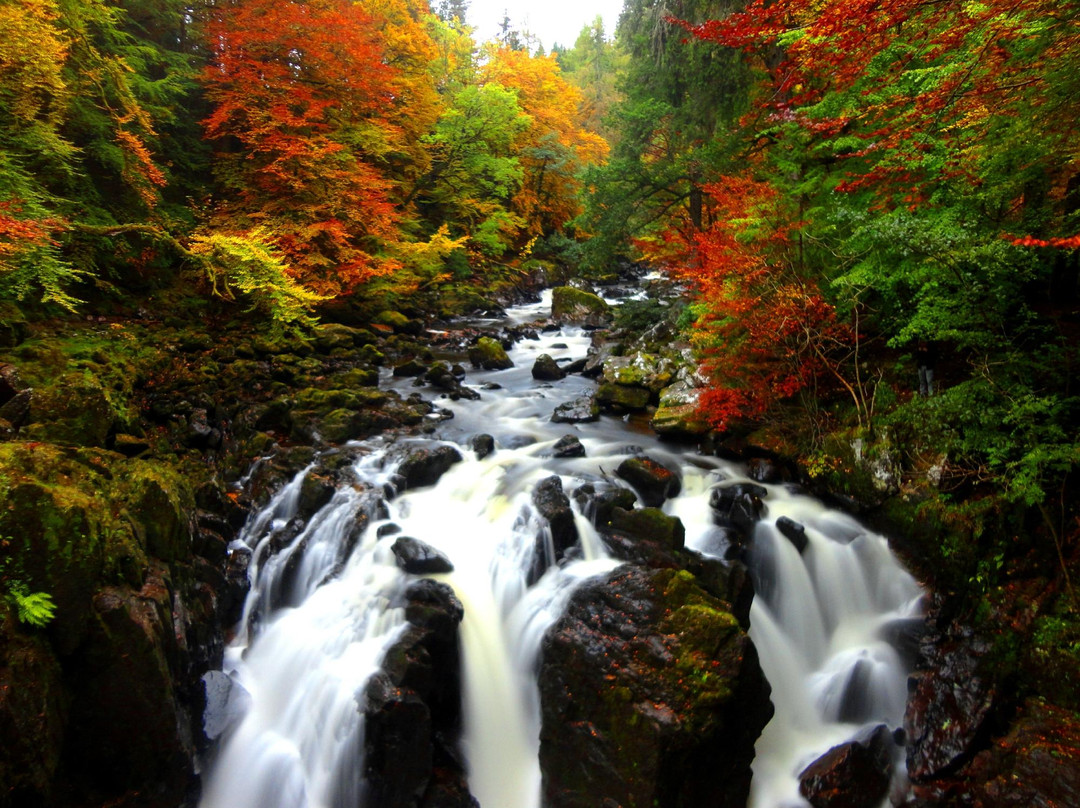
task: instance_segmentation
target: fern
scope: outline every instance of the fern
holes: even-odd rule
[[[9,586],[9,595],[16,609],[19,621],[30,626],[41,628],[47,625],[54,617],[56,606],[51,596],[44,592],[29,593],[23,584],[17,583]]]

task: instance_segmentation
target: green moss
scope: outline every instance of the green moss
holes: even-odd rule
[[[651,393],[647,388],[607,382],[599,385],[595,397],[598,403],[623,411],[638,411],[646,408],[651,398]]]

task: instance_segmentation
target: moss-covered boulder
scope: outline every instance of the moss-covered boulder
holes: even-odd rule
[[[698,390],[689,386],[682,382],[677,382],[660,391],[659,405],[651,420],[651,427],[660,435],[679,437],[697,437],[707,434],[710,430],[710,424],[700,411],[698,401]]]
[[[552,319],[560,323],[585,326],[602,327],[610,324],[612,318],[610,307],[602,298],[590,292],[567,286],[554,288],[552,299]]]
[[[501,344],[496,340],[489,337],[481,337],[476,343],[468,349],[468,357],[473,366],[489,370],[499,370],[511,368],[514,364]]]
[[[610,410],[618,413],[632,411],[642,411],[648,407],[651,397],[651,392],[646,388],[605,382],[598,386],[595,396],[595,400],[602,409]]]
[[[37,389],[31,399],[30,411],[21,435],[30,440],[84,446],[104,446],[117,415],[104,388],[96,379],[85,373],[74,372],[65,374],[48,387]]]
[[[563,615],[544,636],[539,677],[542,718],[540,756],[545,802],[553,808],[589,808],[610,803],[628,808],[695,808],[706,805],[718,808],[744,808],[748,794],[755,741],[772,713],[768,689],[753,646],[724,602],[706,593],[688,572],[625,566],[576,590]]]

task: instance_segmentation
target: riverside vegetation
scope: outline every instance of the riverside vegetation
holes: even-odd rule
[[[0,497],[0,805],[175,804],[194,795],[205,672],[216,667],[247,590],[246,557],[227,548],[251,512],[323,449],[392,430],[421,432],[439,417],[437,396],[470,394],[442,353],[489,368],[503,360],[497,338],[451,326],[456,315],[496,311],[545,285],[561,285],[552,319],[598,328],[588,363],[599,387],[578,411],[647,415],[658,433],[783,474],[880,528],[932,592],[926,626],[912,642],[919,667],[908,708],[925,734],[909,739],[910,805],[1068,801],[1077,793],[1080,627],[1077,617],[1077,356],[1080,195],[1076,157],[1080,4],[1039,0],[927,4],[895,0],[851,10],[846,3],[627,0],[613,40],[595,23],[572,46],[544,55],[508,25],[499,41],[476,46],[458,3],[387,0],[235,3],[201,9],[181,3],[29,0],[0,7]],[[639,262],[661,270],[677,284],[613,311],[587,290],[640,275]],[[935,394],[916,395],[915,341],[937,344]],[[410,365],[428,386],[407,397],[379,387],[380,370]],[[690,609],[717,594],[681,590],[684,578],[655,572],[626,586],[675,590]],[[326,494],[315,476],[302,493],[314,503]]]

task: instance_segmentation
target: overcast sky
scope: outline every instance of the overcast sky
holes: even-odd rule
[[[490,39],[497,33],[505,11],[516,29],[528,31],[538,36],[547,52],[554,43],[572,47],[583,26],[591,22],[598,15],[602,16],[609,36],[613,34],[623,4],[622,0],[471,0],[468,11],[469,23],[476,27],[475,36],[478,41]]]

